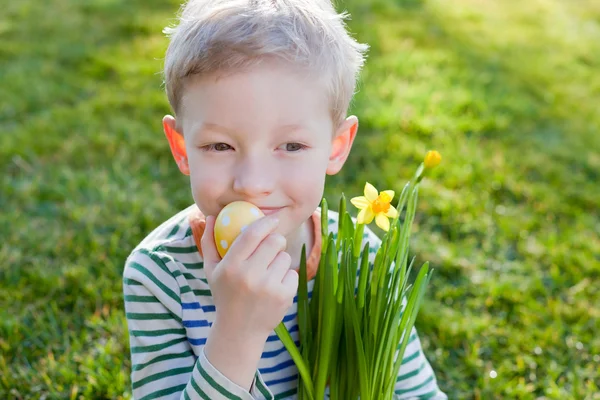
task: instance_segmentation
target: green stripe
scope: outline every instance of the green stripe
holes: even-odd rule
[[[203,262],[199,262],[197,263],[181,263],[188,269],[192,269],[196,270],[203,269]]]
[[[199,280],[203,282],[208,285],[208,283],[207,279],[203,278],[199,278],[195,276],[191,273],[186,273],[188,272],[184,273],[183,272],[183,276],[188,280]]]
[[[215,389],[222,395],[229,399],[236,400],[242,400],[241,398],[230,392],[220,385],[208,374],[200,363],[199,366],[199,371],[203,379],[205,380]]]
[[[125,295],[124,298],[125,301],[134,302],[152,303],[161,302],[154,296],[147,296],[129,295]]]
[[[430,377],[420,384],[411,388],[400,390],[396,390],[395,393],[396,394],[400,395],[403,394],[420,389],[428,384],[432,381],[434,377],[432,376],[430,376]]]
[[[190,285],[186,285],[181,287],[180,288],[180,294],[182,294],[187,293],[192,291],[192,289],[188,286]]]
[[[187,391],[184,391],[183,396],[184,396],[184,400],[191,400],[191,399],[187,393]]]
[[[408,341],[407,346],[417,339],[417,334],[415,331],[410,337]],[[400,348],[402,343],[399,343],[397,347],[398,350]]]
[[[266,399],[271,400],[273,399],[273,396],[265,386],[260,378],[259,374],[257,373],[256,372],[255,382],[256,386],[261,393]]]
[[[419,356],[420,354],[420,348],[419,347],[414,353],[409,356],[405,357],[402,361],[402,364],[405,364],[413,360]]]
[[[194,389],[202,399],[209,400],[211,400],[209,396],[201,389],[193,378],[192,376],[191,384]]]
[[[141,400],[149,400],[154,399],[165,396],[169,394],[177,393],[182,391],[185,389],[186,385],[184,384],[160,390],[152,393],[140,399]]]
[[[194,274],[188,272],[184,272],[183,275],[187,280],[198,280],[201,278],[197,278]]]
[[[409,339],[408,344],[406,345],[410,344],[417,339],[417,334],[415,333],[417,332],[413,333]]]
[[[146,268],[140,264],[135,262],[131,262],[130,266],[143,274],[147,277],[158,287],[166,294],[178,303],[181,303],[179,296],[168,287],[160,281]]]
[[[138,250],[139,253],[145,255],[154,261],[158,267],[166,273],[172,275],[170,276],[174,276],[174,273],[168,268],[166,264],[173,261],[173,259],[168,257],[162,257],[152,251],[150,251],[146,249],[142,249]]]
[[[192,366],[180,368],[176,368],[168,370],[148,376],[133,383],[131,388],[136,389],[154,381],[168,377],[178,375],[190,373],[193,369],[193,364]]]
[[[193,235],[193,232],[191,226],[186,230],[185,235],[186,238]]]
[[[175,235],[179,230],[179,225],[175,225],[171,231],[169,233],[166,238],[168,239]]]
[[[200,296],[212,296],[211,291],[208,289],[195,289],[193,290],[187,285],[180,287],[180,293],[183,294],[190,292],[193,292],[195,295]],[[202,279],[203,283],[204,282],[206,280]]]
[[[130,334],[135,337],[153,337],[167,335],[171,334],[184,335],[186,334],[186,330],[183,328],[180,329],[178,328],[176,329],[172,329],[150,330],[134,330],[130,331]]]
[[[396,383],[407,379],[415,376],[419,374],[425,367],[425,362],[422,362],[420,366],[416,369],[410,372],[403,375],[399,375],[396,380]]]
[[[197,253],[197,248],[194,244],[194,246],[179,247],[162,245],[158,248],[163,249],[167,252],[175,254],[188,254]]]
[[[180,358],[193,357],[194,353],[190,350],[181,353],[169,354],[165,354],[154,358],[146,363],[142,364],[135,364],[131,367],[133,371],[137,371],[141,370],[150,365],[158,362]]]
[[[139,320],[161,320],[174,319],[173,315],[169,313],[126,313],[126,318],[128,319]],[[177,321],[181,323],[181,320]]]
[[[283,392],[274,396],[274,400],[280,400],[285,399],[297,393],[297,389],[295,388],[284,392]]]
[[[144,285],[138,281],[132,280],[133,279],[123,278],[123,283],[127,285],[134,286],[139,286]]]
[[[174,339],[173,340],[163,343],[153,345],[143,346],[137,346],[131,347],[131,353],[134,354],[149,352],[155,352],[161,350],[163,350],[167,348],[183,342],[187,341],[187,337],[180,338]]]
[[[435,396],[440,392],[436,389],[436,390],[430,392],[422,395],[418,395],[418,399],[421,400],[426,400],[430,399]]]

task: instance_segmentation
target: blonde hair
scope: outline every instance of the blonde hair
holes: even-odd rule
[[[231,73],[256,65],[267,58],[281,59],[306,69],[325,82],[331,104],[332,118],[335,124],[340,123],[345,117],[356,87],[356,83],[368,46],[357,42],[347,33],[344,20],[348,17],[347,13],[338,14],[329,0],[189,0],[180,11],[177,25],[163,30],[171,40],[165,56],[164,77],[167,96],[175,114],[180,111],[182,94],[186,80],[190,77]]]

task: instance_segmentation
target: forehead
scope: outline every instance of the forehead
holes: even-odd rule
[[[190,78],[183,93],[181,105],[184,132],[197,131],[204,123],[209,122],[236,129],[263,129],[270,127],[292,125],[310,125],[314,130],[332,129],[332,124],[329,98],[325,84],[314,75],[302,70],[295,69],[284,63],[270,61],[262,63],[242,71],[220,76],[215,75]]]

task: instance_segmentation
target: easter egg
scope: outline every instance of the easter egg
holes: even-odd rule
[[[249,202],[241,201],[236,201],[229,204],[222,209],[215,220],[214,233],[214,237],[217,249],[221,257],[224,257],[234,241],[241,232],[249,225],[256,220],[264,216],[264,213],[257,207]]]

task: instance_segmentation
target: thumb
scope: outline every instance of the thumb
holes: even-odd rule
[[[206,216],[206,222],[205,229],[203,235],[201,239],[201,243],[203,254],[203,259],[205,271],[207,278],[210,282],[212,279],[212,274],[217,264],[220,262],[221,258],[217,250],[214,239],[214,231],[215,217],[211,216]]]

